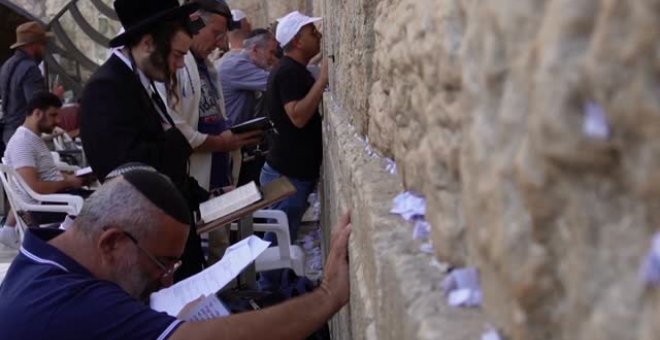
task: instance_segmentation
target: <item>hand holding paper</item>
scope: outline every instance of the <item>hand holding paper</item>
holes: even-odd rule
[[[161,290],[152,294],[150,298],[150,304],[152,309],[165,312],[175,317],[183,308],[188,303],[201,296],[213,295],[225,286],[262,253],[267,248],[270,243],[262,240],[255,236],[250,236],[235,244],[228,248],[225,254],[221,260],[207,269],[172,286]]]

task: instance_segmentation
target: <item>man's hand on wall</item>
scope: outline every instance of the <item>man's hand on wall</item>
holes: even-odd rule
[[[325,86],[327,85],[329,80],[328,71],[328,60],[327,58],[323,58],[321,62],[321,68],[319,76],[319,81]]]
[[[329,295],[336,305],[337,310],[348,302],[350,293],[349,267],[348,262],[348,242],[352,227],[350,216],[350,210],[342,215],[338,224],[333,230],[329,253],[327,259],[325,269],[325,276],[320,288]]]

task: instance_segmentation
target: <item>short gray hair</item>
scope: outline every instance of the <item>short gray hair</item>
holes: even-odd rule
[[[265,47],[269,41],[273,40],[273,34],[267,30],[263,29],[257,30],[252,31],[244,41],[243,46],[244,49],[250,49],[254,47]]]
[[[93,240],[102,232],[104,227],[115,226],[123,229],[138,239],[142,239],[153,233],[159,225],[161,220],[165,213],[153,204],[132,185],[122,177],[117,177],[105,183],[89,197],[85,201],[84,205],[72,228],[77,229]]]

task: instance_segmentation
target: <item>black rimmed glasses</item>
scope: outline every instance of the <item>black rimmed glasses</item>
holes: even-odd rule
[[[156,266],[160,268],[163,272],[160,278],[162,279],[170,277],[179,269],[183,262],[180,260],[171,265],[166,265],[160,260],[139,244],[138,240],[132,235],[126,231],[122,230],[123,234],[131,240],[141,252],[143,252]]]

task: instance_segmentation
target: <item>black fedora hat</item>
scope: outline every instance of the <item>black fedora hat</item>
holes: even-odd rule
[[[114,38],[110,42],[110,47],[118,47],[126,44],[129,39],[144,33],[156,23],[163,21],[180,19],[185,23],[189,15],[198,9],[199,5],[195,3],[191,3],[180,6],[177,0],[116,0],[114,3],[114,8],[125,31]]]

